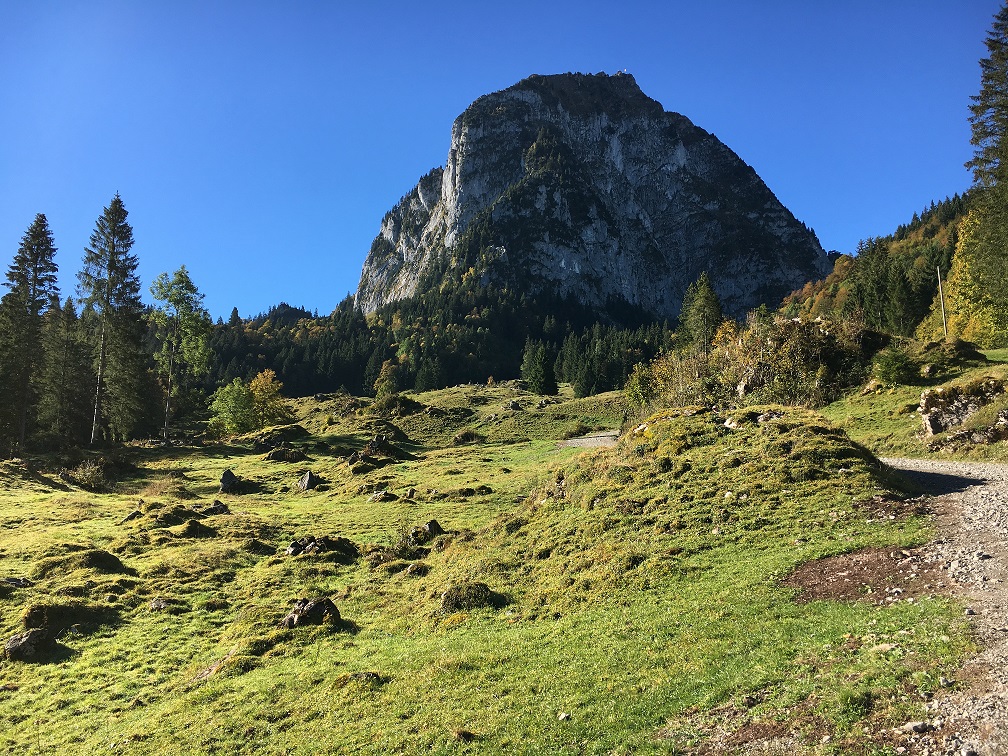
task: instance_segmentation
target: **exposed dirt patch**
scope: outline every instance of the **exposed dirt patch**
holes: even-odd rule
[[[927,596],[950,595],[956,586],[942,569],[943,565],[925,548],[895,550],[876,548],[812,561],[802,564],[782,584],[799,591],[795,600],[802,602],[821,600],[848,601],[865,601],[878,605],[902,601],[914,601]]]

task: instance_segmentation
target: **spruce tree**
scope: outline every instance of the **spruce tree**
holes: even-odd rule
[[[41,339],[43,312],[51,300],[59,296],[56,280],[57,266],[54,259],[56,248],[45,214],[39,213],[27,230],[7,274],[5,285],[9,290],[0,303],[0,351],[4,367],[12,428],[18,449],[24,447],[28,424],[29,411],[34,408],[36,401],[32,391],[32,379],[42,359]]]
[[[45,315],[42,334],[44,361],[39,379],[39,393],[38,426],[42,433],[58,441],[75,445],[86,443],[90,431],[89,400],[94,378],[88,346],[83,337],[73,300],[69,296],[62,306],[55,298]]]
[[[529,391],[542,395],[555,395],[558,389],[554,372],[552,366],[554,359],[543,342],[530,338],[526,340],[520,372],[523,379]]]
[[[695,349],[705,352],[709,351],[717,331],[724,319],[720,301],[711,284],[708,275],[704,271],[697,281],[689,285],[685,294],[680,316],[680,330],[688,343]]]
[[[994,343],[1000,344],[1008,342],[1008,214],[1008,98],[1008,3],[1004,3],[996,15],[986,40],[989,55],[980,61],[981,73],[981,88],[970,107],[971,143],[975,149],[973,159],[965,165],[973,171],[974,186],[978,192],[977,225],[974,231],[976,242],[972,249],[972,259],[966,263],[973,272],[978,285],[975,306],[990,313],[993,319]]]
[[[83,268],[78,275],[80,297],[85,307],[85,315],[92,329],[95,360],[95,386],[90,441],[93,445],[101,436],[108,440],[125,439],[134,432],[144,412],[145,366],[143,347],[144,329],[136,255],[132,254],[133,232],[127,220],[128,214],[118,193],[98,219],[83,259]]]

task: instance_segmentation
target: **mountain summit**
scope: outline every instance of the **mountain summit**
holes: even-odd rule
[[[706,270],[727,314],[738,316],[761,303],[776,305],[784,295],[828,273],[827,257],[814,233],[787,210],[753,170],[717,138],[644,94],[630,74],[533,75],[502,91],[480,97],[455,120],[446,166],[432,170],[386,215],[363,268],[355,301],[367,313],[388,303],[431,291],[444,291],[469,280],[518,292],[573,300],[600,312],[627,305],[657,318],[675,318],[687,286]]]

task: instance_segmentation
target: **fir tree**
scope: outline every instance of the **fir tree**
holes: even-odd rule
[[[145,370],[143,346],[144,330],[139,278],[136,273],[138,259],[131,251],[134,242],[132,229],[127,220],[127,211],[117,193],[97,221],[83,260],[83,268],[78,275],[80,297],[85,307],[84,315],[93,330],[95,355],[95,385],[92,424],[90,439],[92,445],[102,435],[108,440],[126,438],[134,432],[144,412],[144,388]]]
[[[42,350],[41,339],[43,312],[51,300],[59,296],[56,280],[57,266],[54,259],[56,248],[45,215],[40,213],[27,230],[7,274],[5,285],[9,290],[0,304],[0,348],[5,369],[12,412],[12,422],[18,448],[24,448],[30,410],[36,403],[32,394],[32,379],[41,361]]]
[[[966,247],[972,252],[972,259],[962,263],[972,271],[972,277],[977,285],[972,306],[989,314],[995,335],[993,343],[1000,345],[1008,339],[1008,277],[1008,182],[1008,61],[1008,3],[1004,3],[996,16],[986,40],[989,55],[980,61],[981,73],[981,88],[970,107],[971,143],[975,149],[973,159],[965,165],[973,171],[975,188],[979,191],[976,225],[972,231],[975,243]]]
[[[724,319],[720,301],[711,284],[708,275],[704,271],[697,281],[689,285],[686,291],[680,315],[680,330],[686,342],[696,349],[705,352],[709,351],[717,331]]]
[[[528,390],[541,395],[555,395],[558,389],[552,364],[554,360],[543,342],[528,339],[524,349],[521,367],[521,377],[526,383]]]
[[[78,316],[72,299],[68,297],[63,306],[55,298],[44,317],[43,331],[44,361],[40,377],[38,423],[41,432],[65,443],[80,444],[87,442],[90,426],[88,414],[90,387],[94,379],[88,347],[82,337]]]

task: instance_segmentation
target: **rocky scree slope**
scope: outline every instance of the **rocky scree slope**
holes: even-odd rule
[[[815,234],[785,208],[751,167],[714,136],[644,95],[630,74],[531,76],[507,89],[479,98],[455,120],[446,167],[431,170],[386,216],[363,267],[356,298],[364,312],[416,295],[472,283],[575,300],[601,312],[608,306],[628,304],[660,319],[677,316],[686,287],[707,270],[727,313],[737,316],[761,303],[776,304],[787,293],[827,274],[828,260]]]

